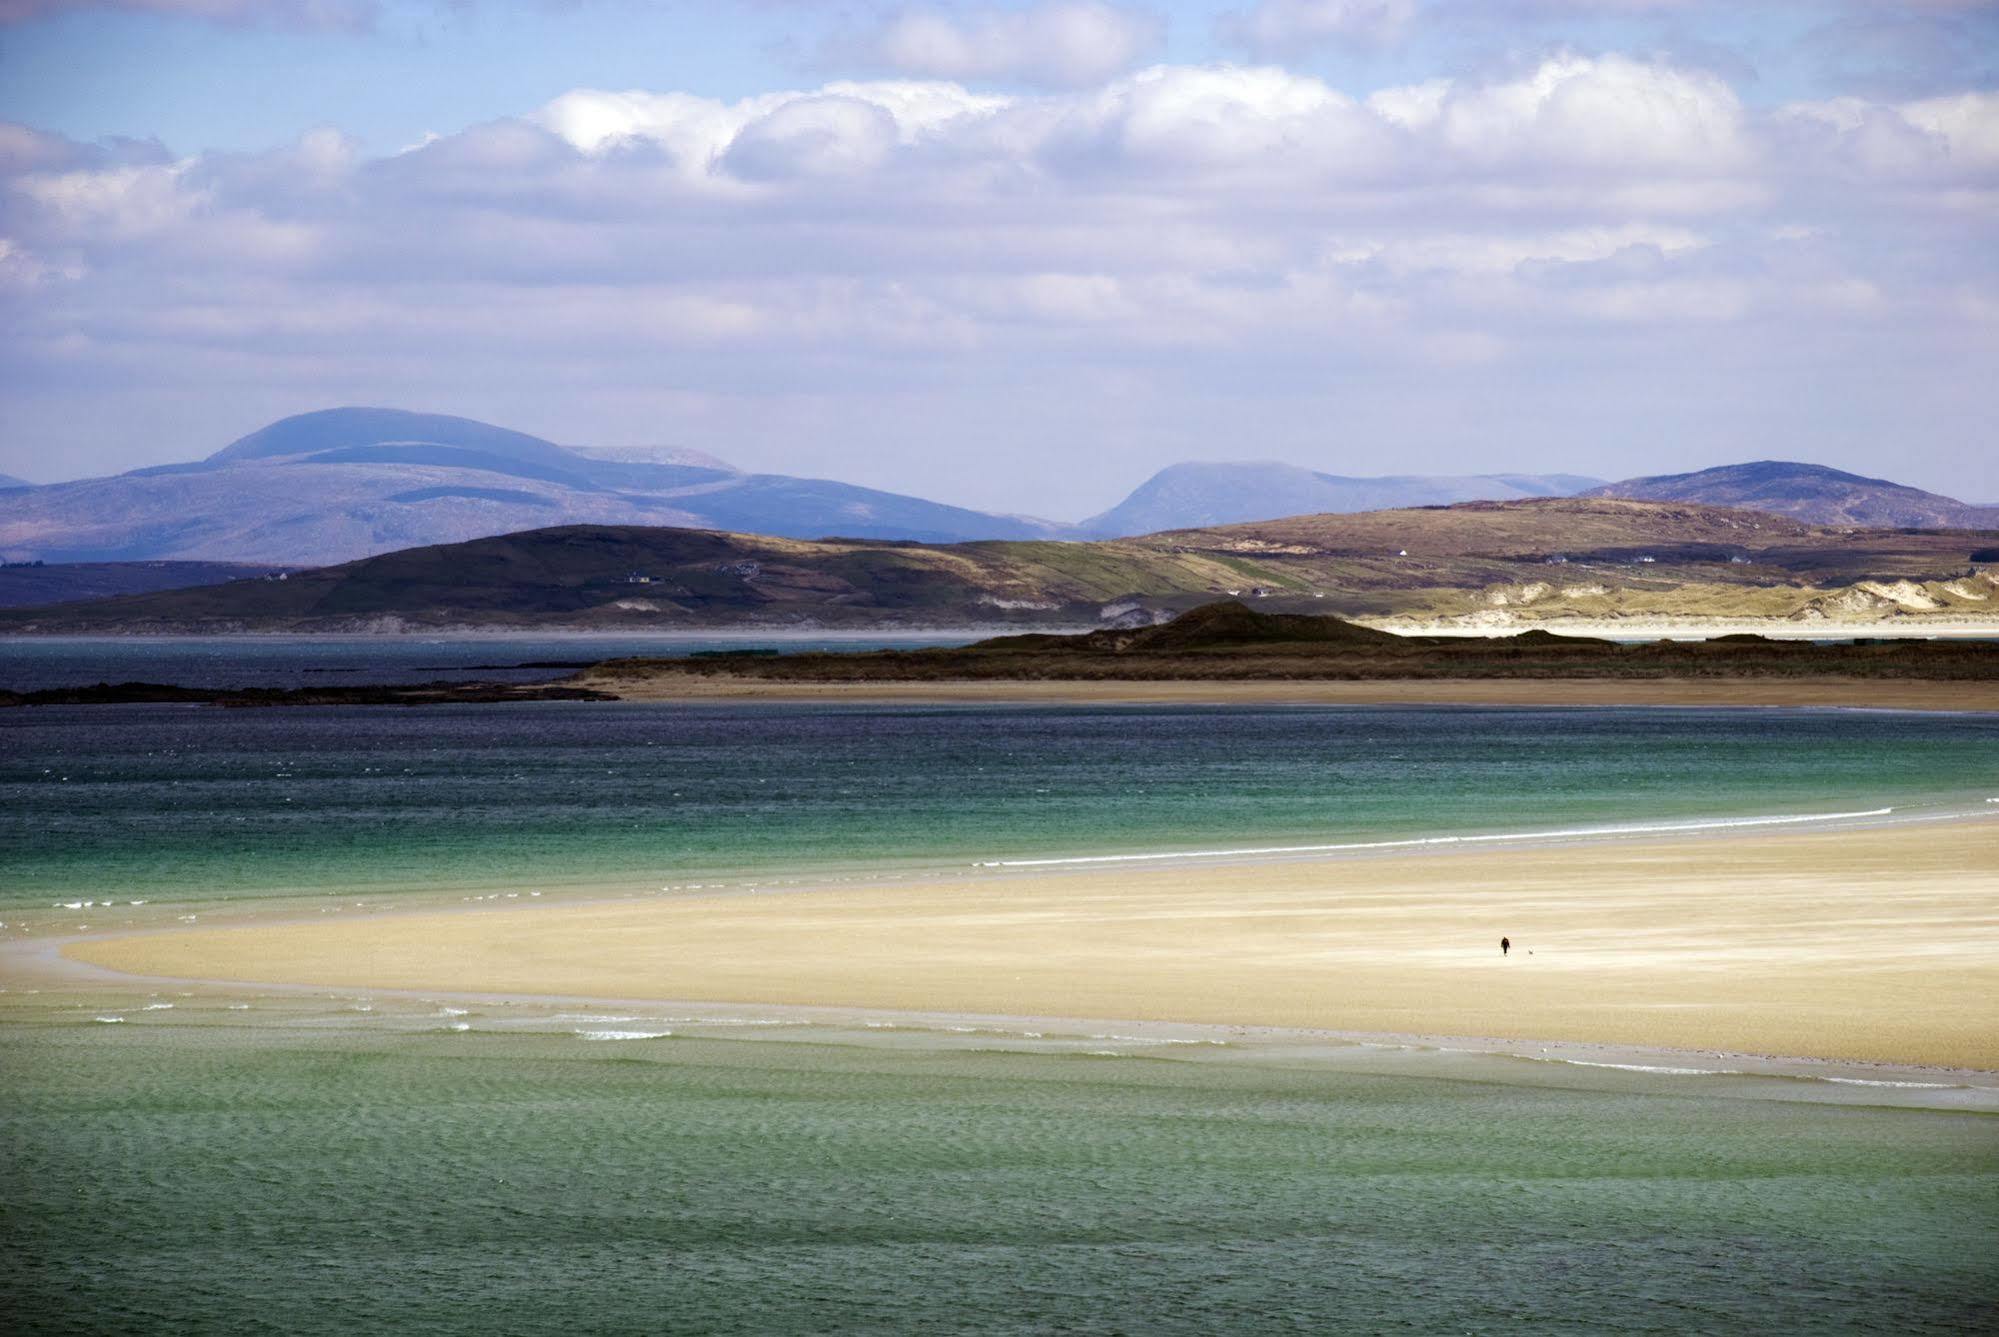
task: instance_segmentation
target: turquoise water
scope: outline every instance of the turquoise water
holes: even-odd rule
[[[534,887],[619,880],[654,887],[705,876],[951,866],[986,860],[1365,840],[1980,802],[1999,793],[1999,717],[1796,710],[966,707],[536,703],[496,706],[242,710],[171,706],[44,708],[0,712],[0,906],[90,899],[202,900],[358,888]]]
[[[1692,1076],[1429,1050],[1197,1043],[1057,1030],[807,1024],[750,1009],[685,1017],[588,1005],[213,991],[111,995],[24,972],[0,992],[0,1315],[19,1333],[471,1333],[1964,1332],[1999,1324],[1999,1127],[1989,1091],[1922,1074],[1919,1088],[1721,1072]],[[70,932],[64,898],[207,902],[354,887],[406,890],[865,871],[1002,859],[1418,837],[1874,809],[1945,810],[1999,797],[1999,719],[1837,711],[533,705],[244,711],[153,706],[0,711],[0,900]],[[36,960],[11,911],[3,966]]]
[[[21,1333],[1267,1332],[1958,1332],[1990,1329],[1999,1301],[1999,1141],[1992,1116],[1724,1098],[1613,1075],[1539,1084],[1232,1062],[1032,1053],[920,1050],[699,1038],[596,1045],[571,1035],[374,1033],[321,1016],[245,1024],[214,1000],[184,1000],[162,1020],[111,1027],[11,1008],[0,1030],[0,1141],[8,1184],[0,1199],[0,1306]]]

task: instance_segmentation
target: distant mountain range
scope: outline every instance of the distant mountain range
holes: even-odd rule
[[[1638,478],[1591,488],[1581,495],[1667,501],[1685,501],[1786,515],[1817,524],[1896,528],[1999,528],[1999,507],[1979,506],[1915,488],[1808,463],[1761,461],[1683,474]]]
[[[842,536],[933,541],[1070,536],[1074,527],[1025,518],[998,516],[834,481],[744,473],[697,451],[570,450],[543,439],[468,419],[390,409],[342,408],[283,419],[195,463],[154,467],[108,477],[0,493],[0,559],[95,562],[169,559],[324,565],[388,551],[567,523],[637,524],[746,531],[784,537]]]
[[[344,565],[264,579],[36,609],[0,610],[0,632],[412,631],[474,627],[625,629],[1146,625],[1221,595],[1255,601],[1264,609],[1392,618],[1413,627],[1515,630],[1562,620],[1733,617],[1755,622],[1993,621],[1999,600],[1998,543],[1975,532],[1828,529],[1770,515],[1681,503],[1554,498],[1278,520],[1099,542],[983,542],[943,546],[860,540],[812,542],[662,527],[567,526],[392,553]]]
[[[35,485],[11,475],[0,473],[0,490],[31,487]]]
[[[59,563],[234,562],[309,568],[402,549],[572,524],[640,525],[729,531],[799,539],[842,537],[939,543],[987,540],[1115,538],[1285,517],[1571,495],[1638,498],[1757,509],[1822,524],[1900,527],[1999,526],[1999,510],[1814,465],[1767,462],[1615,483],[1569,474],[1348,477],[1281,463],[1183,463],[1161,470],[1115,507],[1078,524],[987,513],[835,481],[743,472],[706,453],[669,447],[575,448],[470,419],[381,408],[339,408],[282,419],[197,462],[140,469],[112,477],[34,487],[0,475],[0,560]]]
[[[1080,523],[1079,528],[1095,535],[1118,537],[1318,513],[1350,513],[1470,501],[1570,495],[1603,483],[1601,479],[1566,474],[1523,475],[1345,477],[1278,462],[1188,462],[1162,469],[1115,507]]]

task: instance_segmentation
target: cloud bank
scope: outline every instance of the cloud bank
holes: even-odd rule
[[[1844,460],[1892,445],[1919,481],[1942,486],[1995,406],[1987,369],[1999,348],[1999,95],[1980,91],[1905,101],[1848,97],[1753,110],[1717,75],[1650,59],[1558,53],[1503,79],[1425,81],[1353,96],[1307,75],[1268,65],[1156,66],[1038,95],[975,91],[958,79],[842,81],[728,101],[674,91],[575,89],[538,108],[374,158],[331,128],[269,153],[178,156],[153,143],[84,145],[21,126],[0,127],[0,349],[9,438],[105,432],[118,420],[209,426],[220,402],[240,421],[330,402],[397,402],[486,414],[538,431],[615,441],[660,440],[992,506],[1082,514],[1170,457],[1249,452],[1354,472],[1516,465],[1615,473],[1771,453]],[[1977,465],[1955,490],[1999,497],[1999,477]]]

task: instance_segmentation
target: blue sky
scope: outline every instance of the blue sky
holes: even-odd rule
[[[1614,477],[1769,456],[1814,459],[1999,502],[1999,390],[1999,5],[1971,0],[1235,0],[1225,3],[1053,0],[894,4],[617,0],[0,0],[0,259],[0,470],[43,481],[198,456],[282,413],[359,401],[468,413],[567,441],[700,447],[754,468],[826,474],[989,508],[1080,516],[1178,458],[1273,458],[1342,473],[1562,470]]]
[[[840,53],[840,42],[916,5],[768,0],[482,0],[331,4],[316,19],[309,8],[198,0],[176,13],[171,0],[137,10],[111,5],[37,4],[42,16],[13,24],[0,39],[0,116],[81,139],[150,135],[181,151],[263,148],[321,125],[336,125],[377,153],[534,106],[576,87],[679,89],[732,99],[775,88],[876,71]],[[1289,63],[1350,92],[1489,67],[1553,48],[1676,53],[1735,73],[1745,101],[1766,102],[1852,91],[1855,83],[1907,94],[1993,81],[1999,66],[1999,16],[1975,6],[1940,4],[1893,16],[1843,14],[1822,4],[1491,4],[1468,0],[1405,27],[1399,40],[1319,41],[1285,53]],[[1224,39],[1225,22],[1253,5],[1175,0],[1142,7],[1161,19],[1162,41],[1147,54],[1177,64],[1269,56]],[[219,22],[198,15],[218,8],[233,17]]]

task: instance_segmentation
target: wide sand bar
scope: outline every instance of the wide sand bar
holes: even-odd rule
[[[262,923],[83,940],[66,949],[79,960],[139,975],[287,984],[1321,1027],[1343,1030],[1598,1042],[1999,1069],[1999,817],[1808,833],[1632,839],[1431,854],[1091,868],[794,892],[701,894]]]

